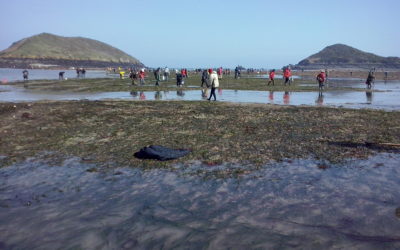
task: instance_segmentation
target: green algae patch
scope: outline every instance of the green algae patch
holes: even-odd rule
[[[381,143],[400,143],[400,112],[387,112],[376,110],[359,110],[317,107],[292,107],[256,104],[238,104],[199,102],[163,101],[139,102],[117,101],[69,101],[63,102],[10,103],[0,103],[0,154],[2,158],[1,165],[6,166],[10,163],[32,156],[44,151],[48,151],[90,159],[94,162],[107,164],[112,163],[118,166],[136,166],[148,168],[159,167],[168,167],[172,164],[199,161],[209,165],[225,163],[235,163],[259,165],[288,158],[304,158],[311,157],[337,162],[350,157],[364,158],[378,151],[398,151],[396,147],[369,147]],[[183,158],[167,162],[160,162],[136,159],[133,154],[148,145],[161,145],[172,148],[190,149],[192,153]],[[29,112],[30,116],[22,115]]]

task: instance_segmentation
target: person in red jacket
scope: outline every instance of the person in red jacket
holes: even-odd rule
[[[316,79],[319,85],[319,90],[321,91],[323,88],[325,80],[325,73],[322,69],[321,72],[317,75]]]
[[[290,81],[291,73],[290,69],[288,67],[284,69],[284,85],[289,84],[290,86]]]
[[[145,70],[143,69],[141,69],[139,73],[139,75],[140,85],[144,85],[145,83]]]
[[[219,69],[218,67],[217,75],[218,73],[218,78],[221,79],[222,79],[223,72],[223,68],[221,66]]]
[[[269,74],[269,81],[267,85],[269,86],[272,81],[272,83],[273,87],[274,85],[274,81],[275,73],[275,69],[274,69],[270,71]]]

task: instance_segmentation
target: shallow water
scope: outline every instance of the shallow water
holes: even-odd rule
[[[77,78],[76,70],[63,70],[33,69],[29,69],[29,80],[53,80],[59,78],[59,72],[64,71],[64,78]],[[0,68],[0,83],[14,82],[19,81],[23,81],[23,77],[22,72],[24,69]],[[85,78],[105,78],[110,77],[105,71],[99,70],[86,70]]]
[[[326,106],[356,108],[362,108],[390,110],[400,110],[400,82],[393,82],[389,84],[377,83],[374,87],[375,90],[382,90],[382,92],[372,92],[369,90],[363,91],[333,90],[325,91],[321,93],[317,92],[252,91],[240,90],[227,90],[219,89],[217,93],[217,101],[241,103],[259,103],[283,105],[297,105]],[[90,100],[116,99],[133,100],[183,100],[187,101],[204,100],[208,97],[210,91],[204,92],[201,90],[184,90],[176,89],[169,91],[149,91],[141,92],[137,91],[127,92],[78,93],[42,91],[32,90],[21,87],[9,85],[0,85],[0,100],[6,102],[23,102],[45,100],[81,100],[85,99]]]
[[[218,178],[220,172],[247,168],[243,166],[203,166],[197,163],[175,166],[175,171],[126,168],[110,169],[98,172],[86,171],[99,166],[82,162],[77,158],[67,158],[60,164],[51,163],[43,157],[32,158],[24,162],[0,169],[0,248],[11,249],[52,249],[67,248],[100,249],[199,248],[220,249],[232,248],[245,249],[250,247],[266,249],[277,248],[325,249],[329,248],[350,249],[400,249],[400,218],[396,211],[400,205],[400,154],[381,153],[366,160],[352,160],[340,165],[334,165],[314,160],[294,160],[270,164],[247,174],[225,178]]]

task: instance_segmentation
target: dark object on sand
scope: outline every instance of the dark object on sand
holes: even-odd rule
[[[191,152],[189,151],[191,150],[181,149],[173,149],[162,146],[156,145],[150,145],[152,146],[145,147],[141,149],[133,155],[137,158],[142,159],[155,159],[160,161],[164,161],[176,159],[184,156]]]
[[[400,150],[400,144],[396,143],[392,143],[364,142],[360,142],[342,141],[319,141],[321,142],[325,142],[331,145],[339,146],[344,147],[348,147],[355,148],[364,147],[377,150]]]

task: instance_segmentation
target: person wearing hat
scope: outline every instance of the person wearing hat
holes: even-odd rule
[[[219,86],[219,82],[217,72],[212,70],[213,69],[209,69],[208,72],[209,72],[209,76],[208,80],[209,82],[209,86],[211,86],[211,90],[210,97],[207,99],[210,101],[212,96],[214,96],[214,101],[216,101],[216,96],[215,91]]]

